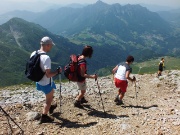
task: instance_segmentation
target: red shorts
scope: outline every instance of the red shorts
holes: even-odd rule
[[[125,93],[127,88],[128,84],[127,80],[120,80],[116,78],[113,80],[115,81],[115,85],[116,87],[121,89],[121,91]]]

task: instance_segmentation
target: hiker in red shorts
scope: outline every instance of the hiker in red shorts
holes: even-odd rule
[[[123,101],[122,100],[126,91],[128,84],[127,80],[133,81],[132,82],[136,80],[136,79],[134,76],[133,79],[129,76],[132,71],[132,68],[130,66],[133,62],[134,61],[134,57],[132,56],[128,56],[126,60],[126,62],[121,63],[116,66],[112,71],[113,74],[115,74],[115,79],[114,77],[115,85],[118,89],[119,87],[118,94],[115,99],[114,102],[116,102],[116,105],[122,105],[123,103]]]

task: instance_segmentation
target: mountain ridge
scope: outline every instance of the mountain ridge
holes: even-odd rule
[[[143,61],[151,58],[168,55],[173,55],[178,57],[180,54],[179,42],[180,38],[180,32],[169,24],[169,23],[163,20],[157,13],[151,12],[145,8],[139,5],[128,5],[122,6],[119,4],[110,5],[99,1],[94,4],[92,4],[80,9],[68,8],[61,8],[57,10],[49,10],[46,14],[42,14],[36,18],[36,23],[28,22],[25,20],[18,18],[13,18],[6,23],[0,26],[0,45],[7,45],[7,46],[11,53],[11,46],[18,51],[22,51],[25,53],[21,60],[25,61],[26,56],[28,58],[30,53],[35,50],[39,49],[39,41],[44,36],[48,36],[52,38],[56,45],[49,54],[51,56],[53,63],[53,67],[59,66],[59,62],[63,67],[69,61],[69,55],[74,53],[79,55],[84,45],[89,45],[93,46],[94,52],[92,59],[88,61],[89,67],[88,65],[89,71],[93,73],[97,70],[105,67],[114,66],[117,62],[124,61],[128,55],[132,55],[135,57],[135,61]],[[24,64],[20,62],[21,70],[18,70],[19,74],[22,74]],[[49,28],[54,25],[55,33],[49,32]],[[44,28],[38,20],[49,26]],[[9,67],[7,71],[13,74]],[[3,57],[5,58],[7,54],[3,53]],[[59,35],[65,35],[68,39],[61,36]],[[16,57],[18,57],[18,53],[16,53]],[[12,62],[12,58],[8,57]]]
[[[0,72],[3,76],[0,76],[0,83],[1,87],[9,85],[19,84],[20,83],[29,82],[25,77],[24,72],[25,68],[25,64],[29,57],[31,52],[39,49],[40,47],[40,41],[42,37],[47,36],[51,37],[54,43],[56,44],[48,54],[51,58],[52,62],[52,70],[54,70],[59,66],[64,67],[69,61],[69,57],[72,53],[77,55],[82,53],[81,52],[84,47],[84,45],[77,45],[71,42],[67,39],[61,36],[53,34],[38,24],[31,23],[19,18],[13,18],[6,23],[0,26],[0,47],[2,48],[1,55],[1,60],[4,61],[0,63]],[[116,61],[115,59],[111,60],[113,58],[107,56],[104,52],[109,52],[109,49],[120,50],[115,47],[107,46],[106,47],[102,49],[102,47],[98,46],[93,46],[94,52],[92,59],[87,61],[89,65],[88,68],[89,73],[94,72],[96,68],[97,69],[110,65],[114,63],[115,65]],[[113,56],[118,56],[119,54],[117,53]],[[106,61],[103,61],[103,58],[106,58]],[[108,62],[111,61],[111,63]]]
[[[3,86],[22,83],[24,82],[28,82],[28,81],[25,77],[24,70],[25,72],[25,66],[26,62],[29,58],[31,52],[39,49],[40,47],[40,41],[42,37],[47,36],[51,37],[56,45],[52,49],[52,51],[47,55],[50,55],[52,59],[53,65],[53,69],[56,69],[60,64],[64,66],[64,65],[68,60],[69,55],[75,52],[75,53],[79,52],[82,47],[80,46],[75,47],[72,51],[72,49],[75,45],[64,38],[60,36],[56,35],[53,34],[46,29],[37,24],[31,23],[19,18],[13,18],[6,23],[0,26],[0,36],[1,58],[2,62],[0,64],[0,72],[2,75],[0,78],[1,82],[0,83],[1,87]]]
[[[130,19],[129,21],[128,22],[131,28],[132,27],[133,29],[132,25],[136,25],[139,24],[139,22],[136,24],[136,22],[132,20],[135,20],[133,19],[139,20],[141,19],[142,21],[142,17],[141,16],[139,17],[139,15],[141,15],[146,18],[143,20],[147,22],[145,23],[149,23],[146,21],[148,19],[150,12],[153,16],[154,13],[154,20],[158,20],[155,22],[160,22],[158,23],[162,25],[157,25],[158,27],[155,26],[155,29],[161,28],[163,34],[164,30],[160,27],[165,27],[168,32],[170,28],[167,23],[164,22],[164,21],[157,17],[155,17],[159,15],[156,13],[151,12],[139,5],[133,5],[127,4],[129,5],[122,6],[119,4],[108,5],[108,4],[101,2],[96,2],[95,4],[89,5],[81,9],[74,9],[66,8],[66,13],[68,10],[72,10],[72,14],[68,14],[66,17],[66,15],[63,11],[61,7],[59,12],[58,10],[57,13],[54,10],[53,14],[49,14],[49,16],[52,16],[60,13],[63,12],[63,16],[67,18],[64,19],[68,20],[69,18],[69,24],[66,20],[66,24],[61,18],[56,18],[60,20],[58,21],[54,25],[49,24],[48,26],[44,25],[46,24],[44,20],[48,12],[45,13],[47,13],[43,18],[43,15],[35,21],[36,23],[41,24],[41,25],[54,33],[56,33],[60,34],[60,31],[64,33],[64,31],[66,31],[71,33],[73,33],[69,31],[76,31],[76,33],[78,32],[76,26],[81,26],[81,28],[78,28],[81,30],[88,27],[92,27],[96,24],[93,23],[102,18],[103,20],[104,21],[109,22],[109,19],[114,19],[114,21],[119,21],[118,18],[117,19],[118,15],[120,18],[126,19],[123,21],[127,21],[125,20]],[[113,17],[113,18],[110,16],[115,14],[116,13],[117,17]],[[112,15],[107,16],[108,18],[108,20],[105,18],[108,13]],[[137,18],[131,19],[131,16],[134,16],[139,18]],[[126,25],[121,22],[122,26],[126,27]],[[116,9],[118,11],[116,12],[112,12]],[[58,27],[58,25],[59,24],[63,27]],[[130,20],[134,23],[131,24],[130,21]],[[62,20],[65,23],[61,23]],[[151,25],[151,23],[147,24],[149,25]],[[68,29],[65,28],[68,26]],[[102,15],[104,18],[101,17]],[[149,27],[144,26],[147,28]],[[116,23],[115,27],[116,25],[118,26]],[[118,27],[116,28],[119,29]],[[122,28],[124,27],[119,27]],[[137,30],[139,29],[134,29]],[[123,15],[124,13],[124,17]]]

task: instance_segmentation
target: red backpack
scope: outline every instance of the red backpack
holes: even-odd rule
[[[70,59],[69,63],[65,66],[64,70],[64,74],[67,79],[69,79],[69,81],[79,82],[78,81],[78,56],[74,55],[76,54],[71,54],[73,55],[70,55]]]

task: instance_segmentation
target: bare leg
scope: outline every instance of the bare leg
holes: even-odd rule
[[[118,90],[118,95],[122,94],[121,93],[121,89]]]
[[[81,91],[77,97],[76,99],[79,101],[83,98],[85,93],[86,93],[86,90],[81,90]]]
[[[119,99],[122,100],[125,94],[125,93],[121,91],[121,89],[118,90]]]
[[[158,74],[158,76],[161,76],[161,71],[159,69]]]
[[[53,98],[54,91],[52,88],[52,91],[50,93],[46,94],[46,100],[43,111],[43,114],[47,114],[50,108]]]
[[[119,96],[120,100],[122,100],[125,94],[124,92],[121,92]]]

